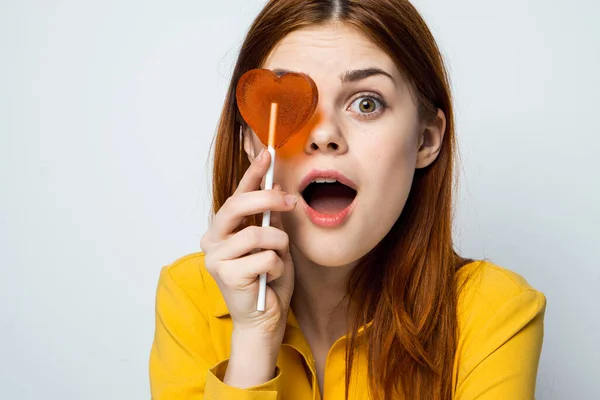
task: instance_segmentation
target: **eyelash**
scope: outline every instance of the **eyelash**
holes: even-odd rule
[[[387,108],[387,104],[383,98],[377,94],[371,93],[359,93],[351,102],[348,108],[350,109],[354,103],[358,100],[362,100],[369,99],[374,100],[380,106],[377,111],[369,113],[355,112],[355,114],[358,114],[360,118],[366,119],[370,119],[374,118],[378,116]]]

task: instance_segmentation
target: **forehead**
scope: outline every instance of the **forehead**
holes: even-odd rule
[[[344,23],[331,23],[320,25],[315,25],[296,30],[285,36],[272,50],[264,63],[263,68],[270,69],[277,68],[306,73],[314,78],[331,74],[339,75],[345,71],[354,69],[379,68],[391,74],[398,82],[402,81],[400,73],[392,59],[381,49],[355,28]]]

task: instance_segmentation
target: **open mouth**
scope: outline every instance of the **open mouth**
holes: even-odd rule
[[[321,214],[335,215],[340,213],[351,205],[357,195],[357,191],[350,187],[337,181],[336,179],[317,179],[306,187],[302,192],[302,196],[309,207]]]

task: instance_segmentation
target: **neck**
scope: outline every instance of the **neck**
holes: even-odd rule
[[[291,307],[303,331],[321,341],[332,343],[340,337],[346,334],[347,325],[346,324],[348,311],[347,286],[348,277],[357,263],[336,267],[327,267],[319,265],[309,260],[293,246],[291,251],[294,262],[295,280],[294,291],[291,301]]]

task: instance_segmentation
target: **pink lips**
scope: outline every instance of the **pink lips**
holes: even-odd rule
[[[349,217],[356,205],[356,197],[352,202],[352,203],[342,210],[334,214],[329,214],[321,213],[310,207],[303,198],[304,197],[300,196],[304,211],[313,224],[326,228],[333,228],[342,225]],[[322,170],[314,169],[305,176],[301,183],[299,190],[301,192],[313,181],[318,178],[326,178],[335,179],[339,182],[355,190],[357,190],[354,182],[339,172],[334,170]]]
[[[299,192],[301,192],[313,181],[318,178],[330,178],[335,179],[339,182],[357,191],[356,185],[353,181],[342,174],[342,173],[335,170],[313,169],[304,177],[301,183],[299,188]]]

